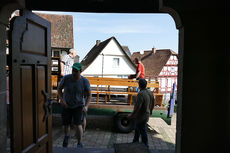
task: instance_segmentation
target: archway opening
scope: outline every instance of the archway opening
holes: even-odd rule
[[[86,56],[88,51],[93,47],[92,43],[95,43],[99,39],[106,40],[111,37],[115,37],[120,45],[121,44],[130,47],[130,59],[135,54],[142,57],[143,61],[147,61],[145,66],[149,68],[150,71],[153,66],[151,62],[151,57],[152,57],[160,62],[167,61],[161,67],[157,77],[155,75],[151,76],[154,73],[148,73],[147,80],[157,80],[160,84],[160,92],[164,94],[162,104],[162,106],[155,106],[158,107],[170,107],[169,103],[171,99],[174,82],[177,86],[178,66],[179,57],[178,52],[178,33],[170,15],[158,14],[160,19],[155,21],[155,25],[149,25],[148,21],[152,21],[155,14],[93,14],[81,13],[59,12],[54,12],[54,14],[71,15],[73,16],[73,35],[78,39],[73,47],[78,49],[79,53],[84,53],[79,58],[79,62],[83,60],[83,56]],[[150,137],[151,144],[149,149],[156,149],[175,150],[175,146],[176,120],[172,121],[171,119],[176,117],[176,111],[169,116],[166,112],[166,118],[163,118],[165,114],[161,112],[149,120],[155,123],[159,123],[158,119],[162,117],[165,122],[161,122],[166,126],[160,126],[149,123]],[[55,56],[67,54],[68,50],[55,46],[53,48],[52,55]],[[103,144],[107,147],[111,147],[111,143],[119,143],[119,137],[124,137],[124,135],[114,134],[110,134],[118,138],[115,140],[108,139],[110,144]],[[164,22],[169,22],[170,26],[173,26],[174,31],[170,34],[169,29],[164,29],[162,26],[167,24]],[[115,17],[121,19],[113,23],[109,25],[109,21],[114,21]],[[78,44],[83,44],[84,41],[89,44],[78,48]],[[83,31],[81,36],[79,31],[75,32],[75,28],[79,28]],[[117,77],[125,78],[127,75],[117,74]],[[130,142],[128,138],[121,141],[121,143],[125,143]],[[93,28],[91,29],[85,25],[93,25]],[[174,47],[168,47],[168,44],[174,44]],[[54,141],[54,145],[62,145],[59,143]],[[177,109],[174,98],[174,108]],[[96,25],[95,21],[99,23],[98,28]],[[166,20],[159,24],[163,18]],[[102,34],[97,36],[94,32]],[[87,37],[85,32],[90,32]],[[156,36],[151,39],[150,35]],[[141,44],[139,48],[135,45]],[[102,23],[107,26],[103,27]],[[90,37],[94,37],[90,41]],[[46,12],[38,12],[41,13],[48,13]],[[127,19],[122,17],[127,16]],[[79,17],[82,17],[83,21]],[[144,20],[145,16],[147,20]],[[92,29],[97,27],[98,29]],[[146,41],[150,39],[150,42]],[[62,137],[58,138],[62,140]],[[78,19],[80,20],[78,24]],[[147,59],[150,59],[148,62]]]

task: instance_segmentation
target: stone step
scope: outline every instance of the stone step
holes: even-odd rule
[[[53,147],[53,153],[115,153],[115,149],[111,148],[69,148],[57,147]],[[150,153],[174,153],[174,150],[150,150]]]
[[[53,153],[114,153],[114,149],[112,148],[106,149],[108,148],[69,148],[57,147],[53,147]]]

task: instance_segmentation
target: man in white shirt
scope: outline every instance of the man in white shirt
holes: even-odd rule
[[[61,76],[63,77],[64,75],[71,74],[72,72],[72,67],[74,63],[74,58],[76,57],[77,53],[75,49],[70,49],[69,52],[69,54],[63,56],[61,61],[60,64]]]

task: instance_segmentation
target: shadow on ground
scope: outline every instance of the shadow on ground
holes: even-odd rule
[[[115,153],[114,145],[117,144],[126,144],[132,142],[132,139],[134,135],[134,131],[129,133],[118,133],[114,131],[111,125],[112,121],[110,117],[101,116],[97,116],[92,118],[87,118],[87,127],[86,132],[83,138],[83,143],[84,147],[85,148],[81,149],[76,148],[77,141],[76,138],[71,138],[71,145],[67,148],[62,148],[62,143],[64,136],[60,118],[60,117],[55,116],[57,117],[53,117],[53,153],[89,153]],[[152,127],[148,125],[148,134],[150,149],[151,153],[174,153],[175,151],[175,144],[171,143],[167,140],[167,135],[163,134],[160,134],[164,131],[163,130],[159,132]]]

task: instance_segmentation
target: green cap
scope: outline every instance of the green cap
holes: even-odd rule
[[[72,67],[73,68],[77,70],[81,70],[82,69],[82,65],[79,63],[74,63]]]

